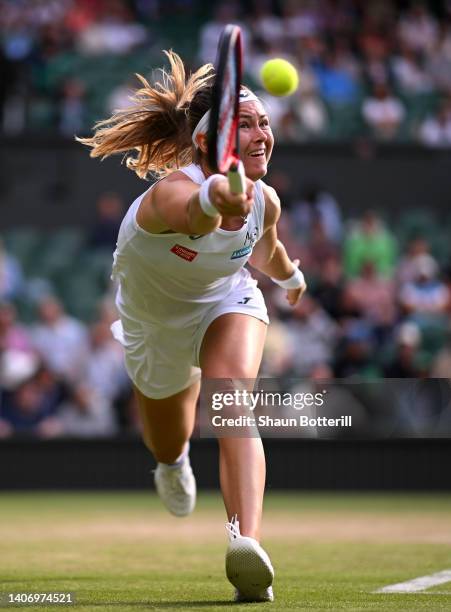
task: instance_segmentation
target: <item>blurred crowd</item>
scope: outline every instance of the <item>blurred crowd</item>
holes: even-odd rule
[[[435,147],[451,147],[451,1],[341,0],[262,0],[201,2],[189,0],[0,0],[0,133],[8,136],[57,133],[67,136],[88,131],[94,121],[127,104],[134,71],[153,77],[152,68],[163,64],[162,48],[178,50],[191,68],[214,59],[219,34],[226,22],[240,23],[244,34],[246,82],[257,89],[269,110],[277,141],[295,142],[368,137],[386,141],[411,140]],[[279,191],[285,209],[278,229],[292,259],[299,257],[310,290],[294,310],[287,305],[283,291],[254,271],[266,298],[271,320],[261,374],[287,381],[353,380],[451,378],[451,220],[433,222],[433,214],[413,214],[395,225],[369,209],[355,219],[344,219],[339,202],[318,184],[304,185],[299,191],[282,172],[274,172],[268,181]],[[33,247],[0,240],[0,439],[25,433],[44,438],[110,436],[120,432],[136,432],[139,426],[132,391],[124,368],[122,349],[112,338],[109,328],[116,317],[113,286],[109,285],[109,268],[124,207],[117,194],[106,193],[98,200],[98,219],[81,239],[67,234],[47,245],[47,257],[34,257],[45,248]],[[274,98],[261,91],[258,79],[259,67],[270,57],[284,57],[296,65],[301,75],[299,91],[289,98]]]
[[[340,139],[366,136],[384,141],[413,140],[435,147],[451,146],[451,0],[422,1],[386,0],[231,0],[205,3],[195,0],[0,0],[0,123],[2,132],[11,135],[40,131],[55,131],[68,136],[88,130],[96,119],[127,103],[135,71],[152,76],[152,69],[163,63],[162,48],[172,48],[180,52],[190,67],[214,60],[219,34],[226,22],[240,23],[244,34],[246,81],[258,89],[259,68],[269,57],[285,57],[298,67],[301,77],[298,93],[283,99],[261,94],[270,110],[273,126],[279,139],[294,142],[327,139]]]
[[[343,219],[341,208],[334,196],[315,184],[306,185],[301,192],[293,188],[288,175],[275,171],[269,178],[284,202],[284,211],[279,224],[279,233],[292,259],[299,257],[308,283],[308,292],[294,309],[287,304],[284,292],[267,278],[253,270],[265,295],[271,321],[269,328],[261,373],[262,377],[274,377],[289,387],[294,379],[304,385],[344,379],[351,381],[375,381],[386,378],[403,379],[451,378],[451,251],[446,226],[444,242],[437,241],[440,227],[432,221],[432,214],[410,211],[402,222],[388,224],[374,211],[366,210],[357,219]],[[100,252],[106,255],[105,289],[88,321],[75,315],[76,295],[64,296],[50,279],[29,279],[18,256],[6,248],[7,239],[0,250],[0,437],[6,438],[16,433],[48,438],[61,436],[94,437],[109,436],[119,432],[136,432],[139,426],[131,388],[124,368],[122,348],[111,336],[110,325],[117,317],[114,305],[114,288],[108,279],[118,228],[125,210],[117,194],[105,193],[99,198],[97,219],[78,248],[92,258]],[[21,316],[22,308],[32,302],[32,317]],[[69,268],[63,276],[72,276]],[[432,409],[428,403],[424,413]]]
[[[440,254],[441,265],[433,252],[430,231],[422,216],[415,220],[415,211],[396,228],[398,232],[391,229],[376,211],[366,210],[359,219],[343,221],[338,204],[332,195],[313,184],[306,188],[300,199],[292,201],[280,224],[279,233],[292,258],[299,255],[308,281],[308,293],[294,310],[289,307],[282,292],[263,277],[259,278],[275,322],[269,329],[263,372],[271,376],[292,377],[376,379],[380,377],[398,378],[449,377],[451,373],[451,270],[448,248]]]
[[[138,431],[138,421],[130,383],[125,370],[122,347],[111,337],[110,325],[118,318],[114,302],[114,289],[110,280],[112,257],[124,211],[122,199],[115,192],[103,192],[96,202],[96,213],[91,225],[83,231],[82,238],[71,245],[71,234],[63,231],[53,242],[46,236],[39,236],[39,231],[19,235],[20,240],[10,240],[11,250],[7,247],[8,240],[0,241],[0,439],[16,434],[32,435],[44,438],[67,436],[83,438],[112,436],[119,432]],[[101,285],[76,284],[77,268],[85,280],[101,256]],[[65,278],[72,290],[68,292],[55,279],[53,263],[56,259],[58,275]],[[49,261],[44,248],[47,242],[51,256]],[[37,266],[29,267],[30,260],[37,260]],[[90,308],[85,310],[86,298]]]

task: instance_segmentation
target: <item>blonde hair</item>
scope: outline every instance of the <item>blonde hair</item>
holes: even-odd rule
[[[89,156],[105,158],[116,153],[125,153],[126,166],[136,172],[143,179],[150,173],[159,176],[164,176],[180,167],[192,163],[194,154],[191,134],[200,119],[210,106],[212,81],[214,74],[213,65],[205,64],[187,78],[183,61],[174,51],[164,51],[170,63],[170,73],[161,68],[162,81],[152,85],[143,76],[136,74],[143,87],[136,90],[131,98],[132,106],[114,112],[111,118],[97,122],[94,128],[94,136],[87,138],[75,138],[79,142],[92,148]],[[132,150],[138,152],[137,157],[131,155]]]

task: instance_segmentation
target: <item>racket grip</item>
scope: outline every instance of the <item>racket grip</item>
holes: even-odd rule
[[[242,161],[238,161],[238,163],[233,165],[229,170],[227,175],[230,189],[231,193],[236,194],[240,194],[245,193],[246,182],[246,178],[244,168]]]

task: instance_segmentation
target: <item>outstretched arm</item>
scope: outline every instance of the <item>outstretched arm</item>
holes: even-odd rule
[[[265,225],[263,235],[255,246],[249,262],[252,266],[276,282],[287,289],[287,299],[290,305],[295,305],[306,290],[306,284],[301,273],[298,269],[299,259],[291,261],[282,242],[277,237],[277,225],[280,215],[280,201],[274,189],[264,184],[265,206]]]
[[[177,172],[156,184],[146,195],[137,213],[137,221],[142,228],[151,233],[159,233],[169,230],[179,233],[188,234],[206,234],[215,230],[221,223],[222,215],[245,215],[249,213],[253,204],[253,191],[254,187],[252,181],[246,178],[246,194],[231,194],[227,178],[219,175],[209,184],[204,183],[208,193],[208,198],[211,203],[210,215],[206,214],[200,203],[200,194],[203,188],[193,182],[182,174]]]

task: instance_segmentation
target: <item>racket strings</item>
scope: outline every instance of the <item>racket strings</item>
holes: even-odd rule
[[[219,110],[219,124],[217,150],[217,156],[221,163],[229,156],[234,146],[235,122],[234,123],[235,115],[236,94],[237,82],[237,73],[233,54],[230,54],[228,59],[223,81],[223,94]]]

